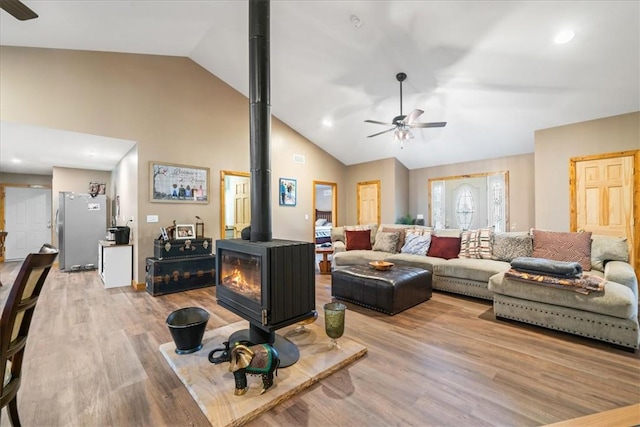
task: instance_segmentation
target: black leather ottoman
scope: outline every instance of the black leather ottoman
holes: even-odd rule
[[[394,266],[390,271],[377,271],[368,266],[360,265],[355,265],[332,271],[332,296],[344,300],[392,315],[432,298],[432,272],[418,268],[399,266]]]

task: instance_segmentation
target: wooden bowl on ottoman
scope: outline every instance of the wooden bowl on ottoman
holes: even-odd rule
[[[384,261],[372,261],[368,263],[370,265],[377,270],[382,271],[386,271],[391,269],[394,265],[393,263]]]

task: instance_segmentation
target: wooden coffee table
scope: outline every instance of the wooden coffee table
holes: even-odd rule
[[[333,254],[334,250],[332,247],[318,247],[314,250],[316,254],[322,254],[323,258],[319,263],[320,274],[331,274],[331,261],[328,260],[328,255]]]

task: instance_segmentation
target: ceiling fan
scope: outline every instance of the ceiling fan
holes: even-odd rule
[[[367,136],[370,138],[393,131],[395,131],[393,139],[403,141],[413,138],[413,135],[409,129],[416,128],[427,128],[442,127],[446,126],[446,122],[416,123],[414,121],[425,112],[419,109],[414,110],[406,116],[402,114],[402,83],[406,80],[407,76],[406,74],[401,72],[396,75],[396,79],[400,82],[400,115],[393,118],[391,123],[372,120],[366,120],[364,122],[384,125],[392,127],[384,131]]]
[[[19,0],[0,0],[0,8],[4,10],[13,16],[17,19],[23,21],[36,18],[39,16],[36,13]]]

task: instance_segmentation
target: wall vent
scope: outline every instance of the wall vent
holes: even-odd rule
[[[294,154],[293,157],[293,162],[296,163],[302,164],[306,163],[306,160],[304,155],[298,154]]]

